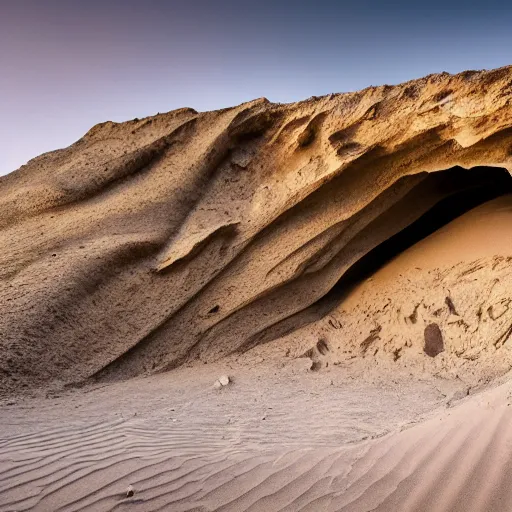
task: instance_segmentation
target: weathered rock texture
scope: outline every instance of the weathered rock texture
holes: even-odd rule
[[[5,387],[38,385],[53,380],[74,383],[90,378],[116,378],[169,369],[195,358],[208,360],[279,337],[327,313],[322,302],[346,271],[361,257],[411,223],[444,198],[469,187],[496,186],[495,174],[472,167],[499,167],[512,171],[512,67],[492,71],[434,75],[397,86],[372,87],[360,92],[332,95],[283,106],[263,99],[207,114],[185,109],[119,124],[108,122],[96,126],[69,148],[42,155],[0,181],[1,290],[0,295],[0,374]]]

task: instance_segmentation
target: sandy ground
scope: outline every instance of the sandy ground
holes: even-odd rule
[[[245,510],[250,503],[259,510],[275,510],[260,500],[259,494],[239,500],[236,488],[220,492],[223,482],[229,487],[251,467],[255,488],[260,474],[273,480],[280,459],[287,465],[302,460],[298,468],[313,467],[326,457],[333,462],[341,447],[380,438],[411,425],[449,401],[442,381],[437,383],[413,380],[404,375],[397,375],[379,384],[368,384],[352,378],[341,368],[311,373],[307,359],[291,360],[283,355],[268,362],[247,356],[215,365],[186,368],[162,375],[115,384],[65,392],[46,398],[33,398],[2,406],[0,461],[0,510],[107,510],[128,505],[137,510],[156,510],[163,504],[170,510],[194,510],[197,505],[213,511],[234,500],[231,510]],[[225,372],[233,381],[218,391],[212,383]],[[122,500],[127,485],[133,485],[137,492],[132,499]],[[262,496],[275,487],[262,484]],[[255,471],[264,461],[266,465],[259,473]],[[213,491],[211,499],[202,495]]]
[[[47,398],[26,399],[1,408],[0,479],[0,511],[142,510],[270,510],[389,510],[506,510],[481,507],[499,499],[511,506],[512,502],[505,473],[498,466],[510,465],[509,452],[503,449],[510,444],[510,383],[467,398],[443,379],[418,380],[406,374],[380,375],[383,381],[372,384],[353,377],[341,366],[312,373],[307,359],[291,360],[283,356],[267,362],[248,355],[217,364],[186,368],[165,374],[114,384],[64,392]],[[231,384],[218,390],[212,384],[224,372],[232,378]],[[491,469],[499,478],[491,484],[486,478]],[[135,490],[133,497],[125,497],[129,485]]]

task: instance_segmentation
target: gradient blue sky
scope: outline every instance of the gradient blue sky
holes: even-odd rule
[[[436,72],[500,67],[512,63],[512,2],[489,0],[476,2],[457,0],[418,2],[414,0],[300,1],[186,0],[0,0],[0,175],[11,171],[40,153],[69,145],[96,123],[108,120],[121,121],[187,106],[200,110],[221,108],[262,96],[278,102],[288,102],[333,92],[352,91],[371,85],[392,84]]]

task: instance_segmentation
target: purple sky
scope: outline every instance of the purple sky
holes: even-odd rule
[[[432,0],[424,7],[410,0],[302,1],[186,0],[0,0],[0,175],[8,173],[40,153],[66,146],[80,137],[93,125],[106,120],[121,121],[187,106],[202,110],[221,108],[263,96],[273,101],[288,102],[326,93],[356,90],[371,85],[396,83],[435,72],[498,67],[512,63],[512,6],[504,1]]]

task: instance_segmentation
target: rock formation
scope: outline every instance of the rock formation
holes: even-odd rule
[[[292,104],[272,104],[264,98],[235,107],[202,114],[185,108],[141,120],[97,125],[71,147],[38,157],[0,181],[0,287],[0,373],[3,389],[30,387],[56,381],[71,385],[92,379],[114,379],[167,370],[198,358],[207,362],[285,336],[316,321],[340,321],[328,315],[337,306],[348,272],[357,280],[357,263],[442,202],[447,217],[470,208],[460,197],[471,198],[471,207],[501,194],[510,186],[507,171],[512,171],[512,66],[492,71],[440,74],[394,86],[371,87],[356,93],[333,94]],[[449,339],[441,343],[431,326],[432,342],[423,357],[452,351]],[[363,335],[362,355],[373,353],[377,327],[371,325]],[[416,324],[422,341],[426,323]],[[502,325],[506,339],[512,330]]]

